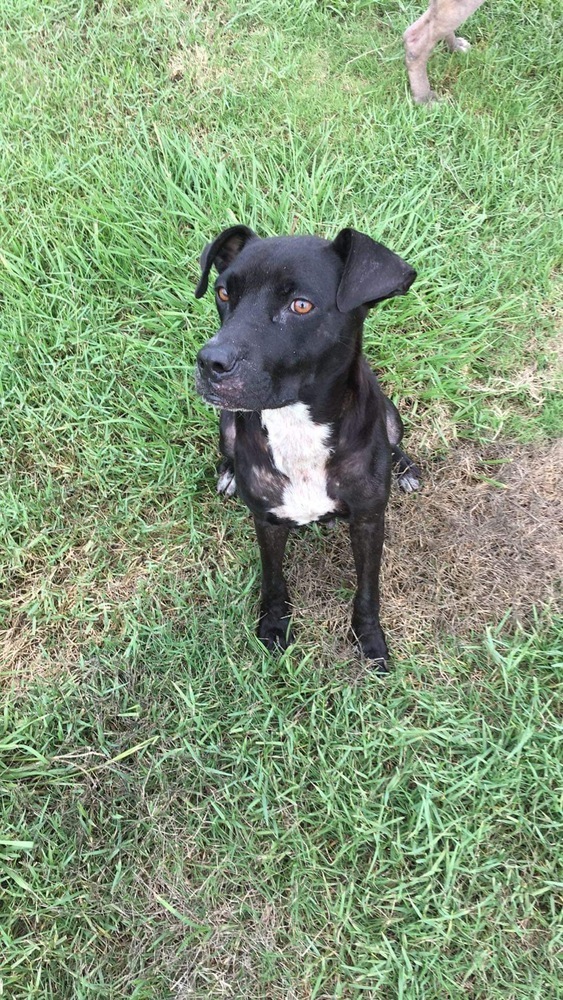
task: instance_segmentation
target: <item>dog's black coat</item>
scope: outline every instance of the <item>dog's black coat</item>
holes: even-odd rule
[[[304,431],[295,436],[295,451],[304,446],[300,437],[309,435],[318,453],[313,473],[318,487],[314,518],[345,517],[348,521],[358,580],[351,629],[365,656],[385,666],[388,654],[379,619],[379,575],[384,529],[384,513],[389,494],[393,461],[403,490],[416,489],[418,470],[399,447],[403,427],[397,410],[381,390],[362,353],[362,327],[369,308],[381,300],[405,293],[415,279],[415,271],[396,255],[364,234],[345,228],[333,242],[310,236],[261,239],[245,226],[234,226],[220,234],[204,251],[201,259],[202,275],[195,294],[199,298],[205,293],[213,264],[219,273],[214,289],[222,327],[198,354],[197,388],[203,398],[222,409],[220,443],[223,459],[219,488],[225,489],[235,474],[237,491],[253,513],[262,559],[262,596],[258,635],[268,647],[285,647],[289,641],[289,598],[281,566],[289,528],[299,523],[285,512],[297,509],[284,501],[292,480],[278,467],[267,427],[280,427],[279,408],[287,407],[281,420]],[[300,468],[300,481],[307,487],[309,475]],[[293,448],[291,440],[283,442],[286,456]]]

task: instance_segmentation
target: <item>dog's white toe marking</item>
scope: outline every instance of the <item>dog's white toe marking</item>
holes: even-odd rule
[[[461,37],[456,36],[452,49],[452,51],[456,52],[467,53],[471,48],[471,43],[467,40]]]
[[[233,496],[236,492],[236,481],[234,471],[227,468],[219,477],[217,483],[217,493],[227,496]]]
[[[270,511],[281,519],[294,521],[298,525],[307,524],[335,511],[335,501],[327,494],[327,478],[326,465],[331,453],[328,443],[331,431],[330,425],[316,423],[311,419],[309,409],[304,403],[299,402],[281,408],[262,411],[262,423],[268,434],[268,440],[275,468],[290,480],[285,485],[281,504]]]
[[[420,481],[411,471],[407,470],[407,471],[398,476],[398,484],[401,490],[406,493],[414,492],[420,488]]]

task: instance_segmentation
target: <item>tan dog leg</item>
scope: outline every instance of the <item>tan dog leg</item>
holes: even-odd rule
[[[427,72],[427,62],[434,47],[439,40],[445,40],[451,51],[468,51],[470,45],[466,40],[455,35],[455,31],[485,0],[431,0],[428,10],[406,30],[403,36],[407,70],[414,100],[418,103],[424,103],[432,100],[435,96],[430,87]]]

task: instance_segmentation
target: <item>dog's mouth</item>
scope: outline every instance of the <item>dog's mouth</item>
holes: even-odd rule
[[[241,384],[239,379],[223,377],[219,380],[211,380],[205,377],[196,368],[195,377],[196,390],[204,401],[220,409],[240,409],[237,402],[242,402],[244,398],[244,388]]]
[[[207,388],[204,388],[199,385],[196,377],[196,390],[203,400],[207,403],[218,408],[223,408],[221,397]]]

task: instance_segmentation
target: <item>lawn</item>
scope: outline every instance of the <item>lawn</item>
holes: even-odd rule
[[[468,57],[436,52],[429,69],[440,103],[417,108],[408,97],[400,37],[423,3],[346,0],[0,0],[0,304],[0,676],[4,709],[0,726],[0,995],[15,1000],[184,1000],[195,998],[439,1000],[556,1000],[562,977],[563,614],[560,573],[563,564],[561,283],[562,11],[559,0],[501,0],[483,5],[463,30],[474,45]],[[392,647],[393,671],[383,680],[357,660],[346,639],[353,576],[345,529],[307,528],[290,543],[297,643],[277,660],[254,640],[259,561],[248,512],[216,495],[217,417],[193,392],[194,355],[216,325],[212,297],[194,301],[199,253],[211,236],[236,221],[265,234],[311,232],[330,237],[349,224],[384,242],[415,266],[419,276],[409,295],[378,307],[366,325],[365,350],[406,422],[406,445],[426,471],[423,492],[391,501],[381,617]]]

